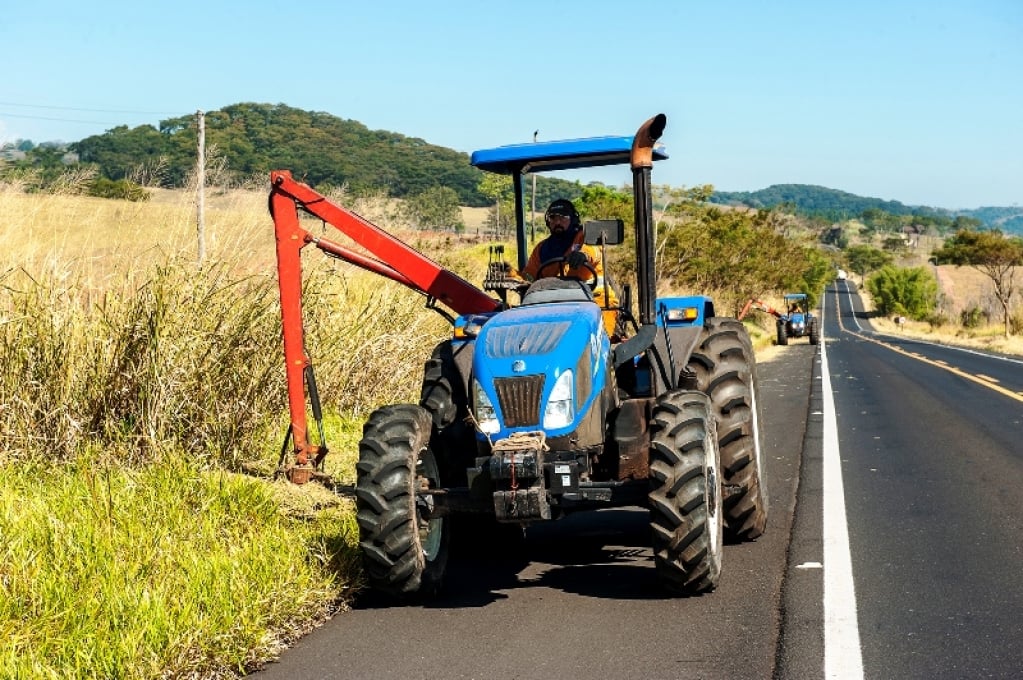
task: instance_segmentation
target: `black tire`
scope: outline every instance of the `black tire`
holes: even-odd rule
[[[811,345],[815,345],[819,344],[819,329],[818,322],[817,318],[811,318],[809,322],[809,342]]]
[[[434,427],[441,431],[465,416],[467,409],[467,396],[462,388],[462,382],[454,362],[451,341],[444,341],[435,348],[430,359],[425,363],[420,405],[430,412]]]
[[[439,344],[425,365],[421,392],[420,405],[430,413],[433,427],[430,447],[438,460],[444,486],[465,486],[467,482],[466,470],[474,463],[476,448],[474,432],[467,422],[469,411],[465,384],[455,364],[451,341],[446,341]]]
[[[721,488],[725,536],[730,542],[754,540],[766,531],[768,503],[757,397],[756,361],[748,331],[738,319],[716,317],[706,321],[703,340],[689,361],[696,374],[698,389],[710,397],[716,422],[721,461]]]
[[[663,586],[673,594],[692,595],[712,591],[717,585],[721,571],[723,537],[719,473],[720,462],[711,403],[707,395],[694,391],[671,391],[660,396],[654,406],[651,425],[650,472],[650,520],[655,567]]]
[[[421,488],[439,488],[440,476],[437,462],[429,446],[432,419],[426,409],[410,404],[384,406],[373,413],[365,425],[359,447],[356,490],[357,515],[364,570],[372,589],[400,598],[434,594],[440,587],[448,557],[447,518],[430,518],[431,498],[417,493]]]
[[[788,344],[788,336],[787,331],[786,322],[780,319],[777,323],[777,344],[783,346]]]

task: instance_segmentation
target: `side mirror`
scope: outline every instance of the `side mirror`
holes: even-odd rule
[[[612,220],[599,220],[587,221],[584,225],[584,243],[588,245],[615,245],[624,242],[624,222],[620,219],[614,219]]]

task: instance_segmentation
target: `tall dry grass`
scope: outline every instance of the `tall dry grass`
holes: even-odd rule
[[[66,196],[42,197],[0,192],[0,211],[18,216],[3,226],[7,248],[0,259],[0,362],[0,422],[6,435],[5,458],[40,456],[66,461],[84,447],[99,446],[125,462],[146,461],[162,450],[177,449],[231,468],[274,447],[255,439],[272,423],[279,423],[286,408],[279,311],[271,223],[263,205],[253,212],[252,196],[240,191],[233,206],[212,209],[210,263],[198,268],[192,257],[192,206],[165,202],[134,204]],[[415,400],[423,361],[446,330],[441,318],[421,312],[422,299],[402,287],[324,257],[308,259],[304,295],[308,350],[313,359],[325,408],[360,417],[382,402]]]

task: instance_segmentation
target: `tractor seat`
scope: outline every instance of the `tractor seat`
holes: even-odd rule
[[[561,279],[550,277],[540,279],[531,284],[521,299],[521,305],[527,305],[557,302],[595,302],[594,298],[589,286],[580,281]]]

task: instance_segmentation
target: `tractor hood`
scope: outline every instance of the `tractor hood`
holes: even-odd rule
[[[522,306],[504,311],[491,318],[478,332],[473,360],[473,386],[474,406],[481,430],[493,438],[503,438],[516,431],[545,431],[548,437],[562,436],[575,430],[599,392],[594,386],[602,386],[606,383],[610,343],[603,326],[600,307],[591,302],[560,302]]]

